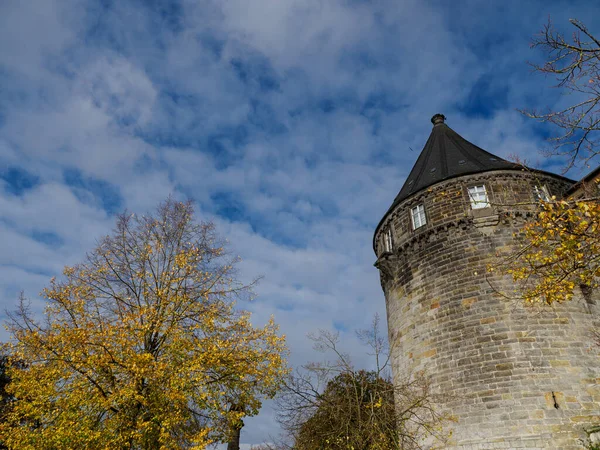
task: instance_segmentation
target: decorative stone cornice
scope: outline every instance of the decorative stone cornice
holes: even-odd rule
[[[465,229],[471,225],[474,219],[470,216],[466,216],[457,220],[452,220],[444,222],[426,229],[421,232],[413,234],[401,243],[397,243],[397,251],[402,252],[417,243],[430,240],[432,236],[443,234],[452,229],[458,228]]]
[[[433,185],[411,195],[386,213],[377,227],[373,239],[374,248],[382,230],[392,222],[394,218],[414,205],[422,202],[427,198],[440,192],[447,190],[449,186],[459,185],[465,183],[474,183],[491,179],[500,180],[545,180],[545,182],[552,182],[564,183],[569,180],[561,176],[542,171],[532,170],[503,169],[465,175],[449,179],[443,180]]]
[[[388,279],[393,279],[394,273],[394,269],[397,264],[398,258],[396,254],[391,252],[385,252],[380,256],[374,264],[375,267],[380,270],[381,275],[382,279],[382,283],[386,283]]]

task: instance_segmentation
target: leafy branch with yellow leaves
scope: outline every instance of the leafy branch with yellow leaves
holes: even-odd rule
[[[542,302],[549,304],[571,300],[577,287],[583,286],[583,290],[597,288],[600,274],[600,205],[597,201],[561,200],[562,201],[541,202],[540,211],[536,219],[529,222],[524,226],[522,243],[520,248],[506,259],[500,269],[513,276],[513,280],[518,283],[523,297],[527,302],[536,303]]]

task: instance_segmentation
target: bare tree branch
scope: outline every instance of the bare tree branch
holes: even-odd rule
[[[572,94],[575,100],[573,104],[556,111],[521,110],[522,113],[531,118],[554,125],[563,130],[562,134],[551,138],[552,148],[547,155],[559,155],[567,157],[565,172],[579,162],[587,163],[599,153],[598,146],[600,142],[595,132],[600,130],[600,41],[582,23],[575,19],[569,21],[576,29],[570,42],[549,21],[540,34],[535,37],[531,47],[539,48],[547,54],[547,61],[541,65],[532,64],[534,71],[555,76],[557,81],[557,87],[565,90],[565,94]]]

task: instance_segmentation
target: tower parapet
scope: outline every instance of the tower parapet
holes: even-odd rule
[[[457,449],[510,448],[577,448],[586,427],[600,423],[600,356],[590,333],[600,324],[599,302],[576,297],[573,301],[545,309],[527,307],[522,302],[507,300],[495,290],[511,292],[513,283],[506,276],[485,274],[487,265],[494,264],[497,253],[509,253],[517,248],[516,238],[527,218],[535,214],[538,199],[553,195],[560,197],[573,185],[573,181],[550,173],[531,170],[504,160],[466,141],[444,123],[444,115],[432,117],[434,126],[431,136],[393,204],[377,227],[374,238],[374,249],[385,295],[394,377],[398,379],[408,372],[425,371],[431,379],[433,388],[446,399],[441,406],[456,417],[451,447]]]

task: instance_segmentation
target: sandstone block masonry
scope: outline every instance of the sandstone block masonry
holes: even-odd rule
[[[495,262],[498,255],[512,253],[518,244],[518,234],[527,218],[536,213],[534,190],[544,185],[551,195],[561,196],[570,185],[564,178],[518,170],[498,170],[453,178],[440,182],[409,196],[388,213],[378,228],[375,241],[382,286],[385,293],[390,343],[393,347],[393,369],[395,380],[414,371],[425,371],[431,379],[432,385],[445,399],[441,407],[456,417],[449,449],[528,448],[581,449],[580,439],[585,437],[585,429],[600,422],[600,355],[591,335],[600,326],[600,298],[594,293],[554,307],[527,307],[521,301],[507,299],[496,291],[511,293],[514,288],[510,279],[486,274],[486,266]],[[471,209],[468,187],[484,184],[491,204],[488,208]],[[423,205],[427,224],[414,230],[410,215],[415,205]]]

